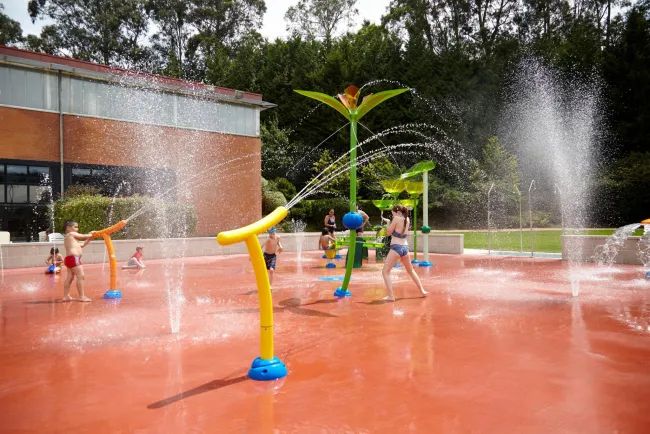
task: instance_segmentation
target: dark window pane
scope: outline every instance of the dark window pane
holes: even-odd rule
[[[31,184],[39,184],[39,185],[51,182],[50,174],[50,170],[48,167],[34,166],[29,166],[28,177],[29,177],[28,182]]]
[[[28,203],[28,185],[7,185],[7,202],[14,203]]]
[[[4,183],[6,181],[5,176],[5,167],[4,165],[0,165],[0,183]]]
[[[29,186],[29,202],[34,203],[44,202],[49,203],[51,195],[51,190],[49,187],[35,186]]]
[[[27,173],[27,166],[11,165],[6,165],[6,171],[7,183],[26,183],[28,178]]]
[[[82,184],[86,185],[92,183],[91,171],[90,169],[74,168],[72,170],[72,184]]]
[[[0,184],[0,203],[6,202],[5,201],[5,186],[4,184]]]

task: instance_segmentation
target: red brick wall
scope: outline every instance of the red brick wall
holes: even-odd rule
[[[259,138],[237,136],[84,117],[65,115],[64,120],[64,161],[70,163],[113,165],[174,169],[178,184],[201,172],[206,171],[181,187],[176,197],[193,202],[198,216],[197,235],[210,235],[247,224],[261,218],[261,142]],[[0,107],[0,158],[51,161],[59,161],[58,114]],[[239,157],[240,161],[227,162]]]
[[[30,160],[35,160],[55,162],[59,162],[59,125],[58,114],[38,111],[0,107],[0,158]]]

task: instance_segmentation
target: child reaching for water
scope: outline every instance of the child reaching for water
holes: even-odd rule
[[[71,220],[65,221],[65,234],[64,244],[66,251],[66,256],[64,259],[64,263],[68,270],[64,284],[64,294],[63,301],[71,301],[70,292],[70,287],[75,277],[77,278],[76,286],[79,293],[79,301],[90,303],[91,299],[85,296],[83,286],[85,276],[81,260],[82,254],[82,248],[86,246],[92,239],[94,231],[87,234],[82,234],[78,233],[79,228],[77,223]],[[85,241],[81,245],[79,241]]]
[[[48,267],[45,273],[51,274],[60,273],[64,260],[63,256],[59,252],[58,248],[54,247],[50,249],[50,254],[45,262]]]
[[[270,235],[265,242],[263,248],[263,254],[267,269],[269,273],[269,282],[271,286],[272,286],[277,257],[277,255],[283,251],[283,248],[280,241],[280,237],[276,235],[276,227],[272,227],[266,232]]]
[[[126,265],[121,268],[123,269],[142,269],[146,268],[142,260],[144,247],[136,247],[136,251],[129,260]]]

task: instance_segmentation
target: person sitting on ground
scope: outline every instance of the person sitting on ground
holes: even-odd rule
[[[45,262],[48,267],[45,273],[51,274],[60,273],[64,260],[63,256],[59,252],[58,248],[54,247],[50,249],[50,253],[48,257]]]
[[[73,300],[70,295],[70,287],[75,277],[77,277],[76,285],[79,295],[79,301],[86,302],[93,301],[85,296],[83,286],[85,276],[81,260],[82,254],[82,250],[93,238],[94,230],[87,234],[82,234],[78,233],[79,227],[75,221],[69,220],[64,223],[66,233],[64,241],[64,245],[66,250],[66,256],[64,259],[64,263],[68,270],[64,284],[64,294],[63,301],[69,301]],[[85,241],[81,245],[79,241]]]
[[[332,237],[327,229],[323,229],[321,235],[319,239],[319,250],[330,250],[335,248],[334,242],[335,244],[336,239]]]
[[[272,286],[274,273],[276,265],[277,255],[283,251],[283,248],[280,241],[280,237],[276,235],[276,227],[271,227],[267,232],[269,236],[265,242],[263,248],[263,254],[267,269],[269,273],[269,282]]]
[[[124,269],[144,269],[146,268],[142,260],[143,256],[143,252],[144,248],[140,246],[136,247],[136,251],[129,260],[126,265],[121,268]]]

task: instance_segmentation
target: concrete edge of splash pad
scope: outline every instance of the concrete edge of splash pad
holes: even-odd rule
[[[325,276],[323,277],[319,277],[318,280],[323,281],[342,281],[344,280],[344,276]],[[352,276],[349,280],[353,280]]]
[[[491,252],[487,250],[483,249],[469,249],[465,248],[464,251],[465,254],[482,255],[501,256],[526,257],[531,258],[531,252],[507,251],[498,251],[492,250]],[[562,252],[534,252],[532,258],[558,259],[562,259]]]

